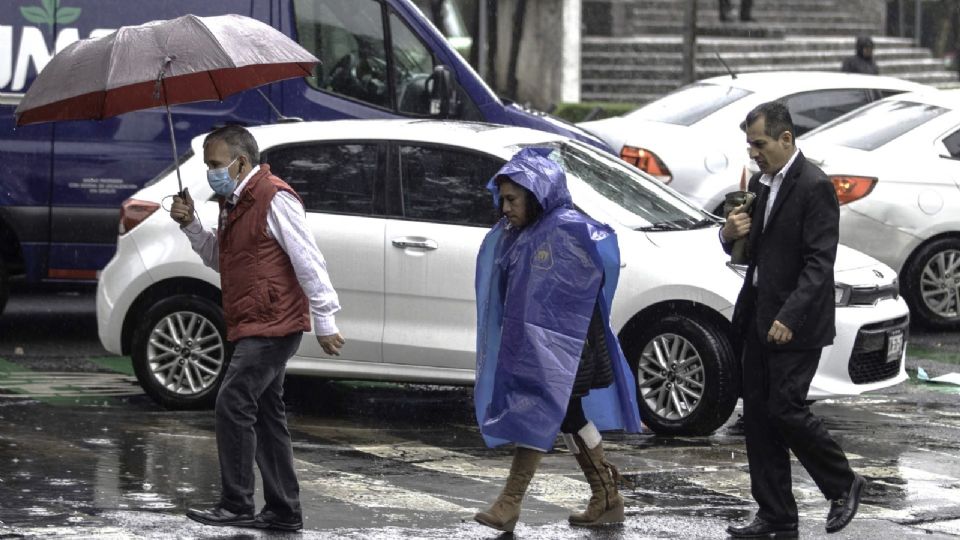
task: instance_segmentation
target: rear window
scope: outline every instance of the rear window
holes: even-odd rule
[[[713,84],[696,83],[677,90],[627,115],[630,119],[640,119],[687,126],[691,125],[718,110],[750,94],[748,90]]]
[[[947,109],[933,105],[907,101],[895,100],[877,102],[862,108],[850,114],[841,117],[809,133],[807,137],[814,138],[818,141],[868,151],[873,150],[925,123],[945,113]]]

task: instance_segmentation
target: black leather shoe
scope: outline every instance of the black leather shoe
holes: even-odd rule
[[[837,532],[847,526],[857,513],[861,497],[867,482],[860,474],[854,473],[855,477],[848,492],[838,499],[831,501],[831,505],[828,514],[826,524],[826,531],[829,533]]]
[[[254,527],[254,516],[250,513],[235,513],[218,506],[208,510],[203,510],[191,509],[186,512],[187,517],[193,520],[208,525],[223,526]]]
[[[727,528],[727,532],[734,538],[774,538],[793,539],[798,538],[798,522],[786,523],[770,523],[757,515],[750,524],[738,527],[732,525]]]
[[[286,517],[281,516],[271,510],[264,510],[256,515],[254,519],[256,528],[267,529],[273,529],[285,531],[297,531],[303,528],[302,518],[299,514]]]

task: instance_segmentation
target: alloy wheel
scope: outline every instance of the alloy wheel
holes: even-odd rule
[[[215,383],[225,363],[225,349],[223,340],[213,322],[197,313],[185,311],[179,311],[170,314],[159,320],[152,330],[146,352],[150,372],[158,383],[172,393],[183,395],[193,395],[201,393]]]
[[[663,419],[677,420],[687,417],[697,408],[703,397],[705,378],[703,361],[693,344],[682,336],[672,333],[665,333],[656,336],[647,343],[642,352],[637,371],[638,385],[642,398],[650,409]]]
[[[920,283],[922,298],[927,307],[937,315],[945,319],[957,318],[960,313],[960,251],[947,249],[936,253],[927,263],[922,270]]]

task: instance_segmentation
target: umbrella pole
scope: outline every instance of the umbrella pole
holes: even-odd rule
[[[177,177],[179,190],[178,194],[182,199],[183,195],[183,189],[179,166],[179,156],[177,151],[172,118],[169,105],[164,101],[169,131]]]

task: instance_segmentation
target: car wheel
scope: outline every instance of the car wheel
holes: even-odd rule
[[[904,295],[913,315],[922,324],[931,328],[943,329],[960,327],[960,238],[941,238],[921,247],[912,258],[911,262],[905,270],[903,281]]]
[[[671,315],[657,320],[642,329],[628,352],[628,361],[636,376],[638,404],[642,421],[658,434],[677,435],[705,435],[713,432],[729,418],[739,397],[739,365],[735,360],[727,337],[711,323],[705,320],[681,315]]]
[[[184,295],[166,299],[155,304],[146,313],[133,335],[132,356],[136,376],[147,394],[163,406],[172,409],[210,408],[214,404],[219,387],[226,372],[232,350],[226,339],[226,328],[221,307],[202,297]]]

